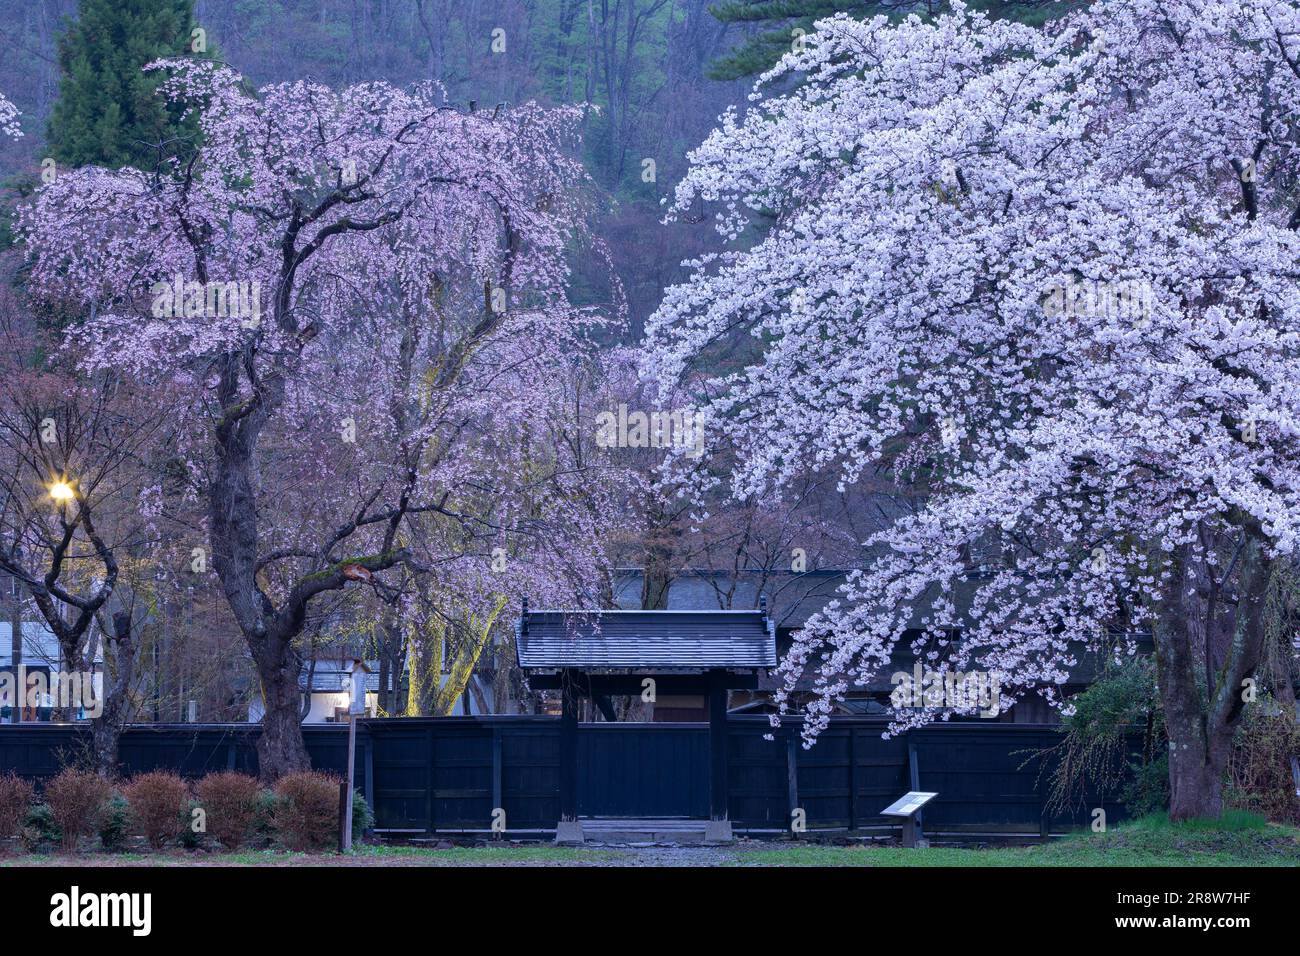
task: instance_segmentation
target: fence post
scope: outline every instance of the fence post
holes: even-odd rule
[[[437,736],[434,724],[430,724],[427,730],[428,736],[428,750],[429,758],[426,768],[427,817],[428,832],[432,834],[437,832],[435,816],[435,771],[437,752]]]
[[[1035,777],[1035,786],[1039,799],[1039,834],[1041,839],[1047,840],[1050,834],[1050,821],[1047,806],[1047,800],[1042,777],[1042,761],[1040,757],[1038,771]]]
[[[503,744],[500,726],[493,726],[492,731],[492,810],[493,814],[499,809],[503,809]],[[509,822],[507,817],[507,828]]]
[[[795,812],[798,808],[798,742],[792,725],[786,737],[786,759],[788,811],[786,825],[789,830]]]
[[[373,814],[375,808],[374,797],[374,738],[368,726],[364,744],[365,792],[366,800]]]
[[[339,782],[339,819],[338,842],[338,853],[344,853],[350,842],[350,834],[348,830],[349,821],[346,809],[350,794],[346,779]]]
[[[909,789],[914,792],[920,791],[919,776],[919,761],[915,741],[913,735],[915,731],[908,730],[908,757],[909,779]],[[919,809],[914,816],[918,828],[923,828],[923,815]]]
[[[858,829],[857,812],[857,784],[856,761],[856,727],[851,723],[848,727],[848,784],[849,788],[848,825],[849,832],[854,832]]]

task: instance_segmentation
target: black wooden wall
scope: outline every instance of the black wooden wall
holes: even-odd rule
[[[877,813],[911,788],[940,793],[924,812],[927,831],[1054,832],[1088,824],[1092,807],[1103,806],[1111,823],[1124,817],[1122,806],[1093,796],[1072,813],[1049,814],[1043,805],[1047,779],[1039,755],[1062,739],[1051,727],[979,722],[937,724],[882,740],[885,723],[874,718],[833,718],[814,748],[805,750],[798,739],[799,721],[786,721],[774,731],[765,717],[728,718],[729,816],[737,830],[788,830],[794,810],[801,810],[808,829],[885,827],[895,823]],[[490,829],[494,808],[502,808],[511,832],[552,829],[558,817],[559,725],[557,717],[497,717],[364,720],[358,734],[356,780],[374,808],[379,829],[420,833]],[[582,816],[708,816],[708,729],[706,724],[593,724],[579,726],[579,811]],[[181,725],[138,725],[125,731],[120,749],[124,775],[165,767],[192,778],[222,768],[257,773],[256,725]],[[0,725],[0,772],[12,769],[39,782],[53,774],[86,742],[84,725]],[[346,728],[335,725],[310,725],[303,728],[314,767],[341,774],[346,760]]]

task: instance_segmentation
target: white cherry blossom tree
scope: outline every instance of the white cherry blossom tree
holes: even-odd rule
[[[870,467],[926,476],[933,493],[921,513],[902,517],[871,542],[882,552],[806,630],[783,665],[787,692],[806,669],[814,674],[820,698],[808,708],[804,735],[815,738],[837,697],[884,667],[904,640],[935,670],[1001,673],[1004,699],[1037,687],[1054,702],[1082,644],[1119,656],[1134,652],[1130,633],[1151,630],[1170,738],[1171,815],[1177,819],[1219,812],[1226,761],[1262,656],[1269,593],[1292,565],[1300,529],[1300,341],[1300,153],[1300,5],[1286,0],[1104,0],[1043,29],[990,20],[959,5],[934,21],[830,18],[758,83],[748,112],[724,115],[677,190],[672,216],[713,209],[728,249],[696,264],[690,280],[670,290],[648,329],[650,371],[668,381],[693,380],[706,401],[712,441],[737,457],[730,490],[743,496],[778,488],[809,464],[852,481]],[[746,338],[753,346],[725,376],[702,372],[700,359]],[[952,710],[895,711],[897,729]],[[972,577],[971,548],[986,554],[982,575]]]

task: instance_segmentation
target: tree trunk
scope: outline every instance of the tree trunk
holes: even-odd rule
[[[276,641],[263,648],[256,660],[263,693],[265,710],[261,723],[262,730],[257,742],[260,776],[264,781],[273,782],[285,774],[309,770],[310,763],[302,734],[299,679],[302,664],[290,644]]]
[[[391,716],[399,713],[402,708],[402,702],[399,698],[399,687],[402,668],[399,662],[403,660],[405,638],[395,605],[384,604],[378,630],[378,654],[380,670],[378,705],[382,714]]]
[[[110,686],[108,668],[108,650],[111,642],[105,640],[105,661],[102,711],[92,722],[91,730],[94,765],[100,776],[110,779],[116,776],[119,764],[118,758],[120,737],[128,718],[129,693],[133,683],[135,662],[135,648],[131,630],[131,615],[125,611],[113,614],[114,639],[111,643],[118,671]]]
[[[1244,543],[1238,583],[1238,605],[1232,621],[1232,637],[1222,666],[1212,675],[1213,686],[1202,686],[1197,652],[1206,646],[1194,640],[1188,605],[1200,610],[1202,599],[1187,597],[1193,591],[1188,552],[1184,548],[1175,555],[1173,580],[1168,585],[1170,595],[1156,626],[1155,641],[1158,687],[1165,714],[1169,746],[1170,820],[1220,817],[1224,807],[1224,785],[1231,748],[1247,702],[1245,682],[1256,673],[1263,645],[1263,615],[1270,562],[1253,536]],[[1206,620],[1205,627],[1214,628],[1214,620]]]

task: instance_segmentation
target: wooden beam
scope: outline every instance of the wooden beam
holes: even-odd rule
[[[786,734],[786,774],[788,810],[786,824],[789,829],[795,811],[799,808],[798,785],[798,758],[799,742],[796,730],[792,725]]]
[[[579,694],[573,680],[564,680],[562,690],[562,704],[560,730],[560,787],[559,804],[561,821],[577,821],[578,773],[578,743],[577,739]],[[566,671],[565,677],[574,676]]]
[[[708,674],[658,674],[648,671],[642,674],[618,675],[588,674],[576,670],[566,672],[571,674],[580,694],[621,696],[625,695],[640,696],[643,690],[643,680],[647,677],[654,678],[657,694],[682,695],[710,693],[712,685]],[[529,688],[535,691],[562,689],[564,681],[562,674],[528,674],[527,679]],[[730,689],[756,689],[758,680],[757,675],[722,672],[725,677],[725,682]]]
[[[503,746],[500,726],[494,726],[492,733],[492,810],[493,814],[499,808],[503,808]]]
[[[858,787],[856,757],[856,730],[851,724],[848,728],[848,785],[849,789],[848,826],[851,832],[858,830],[857,803],[857,791]]]
[[[728,771],[727,708],[728,698],[727,675],[721,671],[710,672],[710,688],[708,701],[709,721],[709,744],[711,771],[710,782],[710,818],[714,820],[726,820],[728,816]]]
[[[919,776],[919,761],[915,743],[909,733],[908,748],[909,791],[920,791]],[[923,826],[923,815],[919,809],[915,815],[916,825],[918,830]]]

